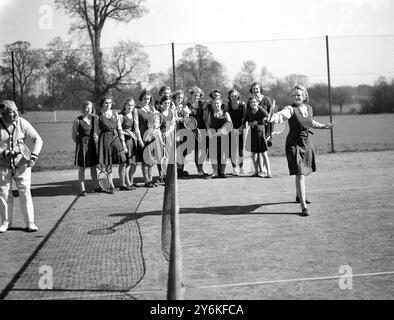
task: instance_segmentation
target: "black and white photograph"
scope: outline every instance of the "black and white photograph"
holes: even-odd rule
[[[140,319],[251,316],[247,303],[267,301],[394,300],[394,0],[277,0],[0,0],[0,300],[80,301],[85,300],[145,301]]]

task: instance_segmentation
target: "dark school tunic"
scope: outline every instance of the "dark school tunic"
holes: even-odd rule
[[[194,118],[197,122],[197,128],[200,130],[206,130],[206,127],[204,119],[204,109],[203,107],[204,105],[202,101],[198,101],[198,103],[197,108],[193,107],[191,103],[187,103],[187,105],[190,110],[190,114],[189,116]],[[202,143],[199,143],[198,139],[199,135],[198,134],[198,130],[194,130],[195,142],[195,152],[198,156],[203,145]],[[209,143],[208,142],[208,136],[206,139],[205,150],[206,153],[208,150]]]
[[[160,163],[160,160],[163,154],[163,147],[161,143],[158,139],[154,138],[147,142],[147,130],[149,129],[148,124],[148,120],[153,114],[153,112],[147,112],[141,108],[137,108],[138,115],[139,129],[142,138],[144,142],[144,146],[142,149],[139,145],[137,148],[137,155],[136,162],[143,162],[149,165],[153,165],[155,163]],[[149,150],[145,152],[148,147]],[[144,156],[146,157],[144,160]]]
[[[74,164],[81,167],[89,167],[97,165],[98,162],[95,142],[93,138],[94,131],[93,129],[95,125],[96,118],[92,115],[88,115],[89,121],[90,119],[90,124],[83,120],[83,116],[80,116],[77,118],[78,122],[76,144]]]
[[[221,161],[229,157],[229,149],[228,147],[223,150],[222,149],[222,138],[224,139],[223,143],[228,143],[228,136],[230,135],[228,135],[221,137],[222,136],[217,136],[212,139],[217,139],[216,157],[218,162],[218,164],[226,164]],[[215,117],[213,112],[210,113],[210,126],[212,130],[213,128],[216,132],[221,128],[222,128],[225,123],[227,120],[225,116],[227,112],[224,111],[220,117]],[[213,156],[215,155],[209,155],[209,157]]]
[[[110,119],[106,117],[102,113],[98,118],[98,127],[100,132],[98,146],[98,160],[100,164],[110,165],[113,164],[126,163],[126,157],[119,135],[117,128],[117,121],[118,115],[113,111]]]
[[[306,128],[300,124],[295,114],[288,120],[289,126],[289,132],[286,139],[286,146],[285,148],[289,171],[289,175],[303,175],[307,176],[312,172],[316,172],[315,154],[312,142],[310,136],[311,132]],[[295,104],[291,106],[295,109]]]
[[[243,124],[243,118],[245,113],[246,107],[245,103],[241,102],[240,101],[238,108],[234,110],[230,101],[227,106],[227,110],[230,116],[233,123],[233,128],[235,129],[239,129]],[[239,155],[242,156],[243,147],[244,145],[243,140],[243,131],[241,131],[237,139],[232,139],[232,137],[237,137],[232,134],[231,133],[229,142],[230,148],[230,154],[232,154],[232,145],[234,144],[235,151],[236,150],[238,150]]]
[[[127,153],[126,155],[128,164],[132,164],[136,162],[137,140],[138,139],[134,136],[131,137],[125,134],[124,136],[127,149]],[[134,133],[135,127],[134,129],[135,122],[133,116],[132,118],[128,118],[125,114],[121,113],[122,117],[122,129],[125,130],[129,130]],[[132,114],[134,115],[134,111]]]
[[[257,126],[250,128],[247,139],[248,143],[250,141],[245,147],[247,151],[255,153],[262,153],[268,150],[267,143],[264,130],[258,130]],[[268,116],[268,112],[259,106],[257,112],[253,113],[251,109],[248,109],[245,114],[244,122],[249,122],[249,124],[254,121],[257,121],[258,125],[263,125],[263,119]]]

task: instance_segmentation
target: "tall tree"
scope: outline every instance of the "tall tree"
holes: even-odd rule
[[[213,54],[209,51],[208,47],[199,44],[195,46],[187,49],[183,51],[181,59],[176,64],[177,87],[182,88],[190,87],[196,85],[206,92],[215,88],[221,90],[227,87],[227,83],[228,81],[224,66],[214,58]]]
[[[257,67],[256,63],[252,60],[247,60],[242,63],[241,69],[240,71],[236,76],[234,80],[234,85],[239,88],[248,87],[254,82],[257,81],[257,75],[256,71]]]
[[[23,113],[24,109],[25,96],[28,96],[30,92],[33,88],[41,74],[43,57],[43,50],[30,50],[31,43],[24,41],[18,41],[4,46],[6,54],[4,55],[3,62],[4,66],[3,71],[10,75],[12,78],[12,63],[11,52],[13,52],[14,58],[14,71],[16,86],[16,90],[19,95],[19,100],[20,112]]]
[[[143,0],[54,0],[58,9],[62,9],[75,19],[75,23],[71,27],[71,31],[79,30],[87,32],[89,36],[94,64],[94,99],[97,101],[100,97],[114,86],[114,82],[116,78],[107,79],[105,76],[103,61],[103,53],[101,47],[101,35],[106,22],[111,19],[121,22],[128,22],[144,15],[149,11],[142,4]]]

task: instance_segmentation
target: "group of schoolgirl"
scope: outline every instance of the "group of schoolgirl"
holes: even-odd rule
[[[96,115],[93,115],[93,102],[85,101],[82,105],[82,113],[73,123],[72,138],[76,144],[75,163],[78,167],[78,175],[81,196],[86,196],[85,179],[85,168],[89,168],[96,192],[115,193],[112,170],[112,166],[118,164],[120,186],[119,190],[133,190],[138,186],[133,182],[137,165],[140,161],[145,187],[155,187],[165,182],[165,174],[160,162],[164,154],[169,155],[173,142],[169,133],[173,127],[180,133],[187,132],[182,120],[191,116],[197,121],[197,128],[193,134],[178,135],[176,143],[177,149],[177,176],[181,178],[190,175],[184,169],[185,157],[194,150],[194,160],[199,178],[225,178],[226,160],[230,157],[233,169],[232,175],[246,174],[243,167],[243,155],[244,149],[251,152],[255,171],[252,176],[271,178],[271,173],[267,151],[268,146],[266,137],[269,133],[270,127],[264,122],[272,106],[271,98],[263,95],[261,87],[258,83],[253,83],[250,88],[251,96],[246,103],[241,101],[239,92],[232,88],[228,93],[228,103],[224,103],[221,92],[216,89],[209,93],[210,100],[203,101],[204,92],[195,85],[189,91],[189,98],[186,104],[183,90],[171,91],[170,86],[162,86],[159,91],[159,99],[154,101],[151,93],[144,89],[139,96],[139,106],[132,97],[125,98],[120,113],[115,112],[112,108],[114,99],[109,95],[104,95],[99,102]],[[96,168],[99,164],[109,175],[110,187],[107,191],[102,190],[98,183]],[[151,134],[149,121],[155,113],[161,113],[163,121],[158,134]],[[206,159],[211,159],[213,173],[208,173],[202,169]],[[231,134],[220,134],[220,129],[227,123],[231,123]],[[159,175],[155,182],[153,179],[152,170],[156,163]],[[244,130],[250,128],[248,136],[244,138]],[[195,141],[190,141],[192,136]]]

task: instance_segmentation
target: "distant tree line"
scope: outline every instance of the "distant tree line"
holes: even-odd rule
[[[82,101],[88,99],[95,100],[97,95],[95,87],[94,62],[90,48],[71,49],[71,43],[55,38],[48,44],[46,49],[31,50],[29,42],[21,41],[6,45],[0,63],[0,98],[13,99],[11,52],[14,56],[14,74],[17,104],[25,111],[33,110],[78,109]],[[300,74],[292,74],[279,78],[274,76],[265,65],[259,71],[256,62],[249,60],[244,62],[233,80],[229,79],[226,67],[216,59],[206,46],[196,45],[186,49],[175,63],[176,79],[176,88],[185,89],[197,85],[207,94],[214,89],[220,89],[225,95],[230,88],[235,88],[241,93],[241,97],[245,100],[250,96],[249,89],[251,84],[256,81],[262,84],[265,94],[275,99],[279,107],[289,103],[291,89],[297,84],[307,85],[310,95],[310,101],[317,115],[325,115],[329,113],[327,84],[308,84],[308,76]],[[103,51],[103,62],[104,88],[102,92],[111,92],[119,105],[125,96],[132,95],[137,98],[143,88],[149,88],[157,96],[160,86],[167,85],[173,87],[172,65],[164,72],[154,73],[150,72],[149,56],[141,45],[135,42],[120,42],[114,47]],[[337,106],[335,113],[387,113],[394,112],[394,80],[388,81],[381,76],[374,85],[342,86],[331,88],[332,105]],[[344,112],[344,106],[349,107]]]
[[[156,73],[150,71],[149,56],[139,42],[121,41],[110,49],[102,49],[101,44],[101,35],[107,21],[126,22],[142,17],[150,11],[144,6],[145,0],[55,0],[56,8],[68,14],[72,20],[70,31],[86,38],[86,45],[78,49],[72,49],[71,42],[64,41],[58,37],[49,42],[46,49],[32,50],[29,42],[19,41],[6,45],[0,57],[0,98],[14,99],[13,83],[15,86],[15,99],[22,112],[30,110],[79,109],[82,101],[88,99],[97,103],[101,95],[111,92],[117,105],[121,103],[124,96],[131,95],[137,98],[143,88],[151,89],[153,95],[157,94],[161,86],[166,85],[173,87],[173,67],[170,60],[168,70]],[[279,106],[289,104],[290,93],[295,84],[305,84],[308,88],[315,114],[328,114],[328,89],[326,84],[308,84],[307,76],[300,74],[290,74],[283,77],[275,77],[265,65],[259,71],[256,62],[249,60],[243,62],[239,72],[231,81],[225,66],[213,56],[208,47],[198,44],[183,51],[181,57],[175,62],[176,88],[184,90],[197,84],[207,94],[214,89],[222,90],[225,98],[227,90],[234,87],[239,90],[244,101],[248,98],[250,85],[254,82],[260,82],[266,94],[276,100]],[[361,85],[356,87],[344,86],[332,88],[332,103],[339,108],[340,113],[344,112],[344,106],[359,105],[351,112],[373,113],[394,112],[394,79],[389,82],[381,76],[373,86]],[[12,52],[14,61],[12,73]]]

